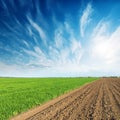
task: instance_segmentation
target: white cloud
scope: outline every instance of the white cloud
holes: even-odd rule
[[[91,4],[89,3],[86,8],[83,12],[83,13],[80,19],[80,28],[81,36],[84,37],[84,32],[87,26],[91,19],[90,17],[93,11]]]
[[[120,26],[117,27],[114,31],[115,32],[110,33],[109,30],[110,24],[108,22],[100,21],[94,30],[92,35],[90,39],[91,39],[90,42],[89,46],[87,47],[88,53],[87,55],[89,55],[87,59],[88,59],[86,63],[84,64],[90,67],[91,71],[93,70],[94,71],[93,74],[96,71],[110,73],[120,73],[119,70],[120,72],[120,37],[119,39],[120,31]]]
[[[82,56],[83,51],[82,50],[82,46],[80,40],[77,40],[75,34],[74,36],[74,32],[70,25],[70,24],[67,23],[69,22],[65,22],[65,27],[68,34],[69,32],[70,38],[69,37],[70,44],[70,48],[69,49],[71,50],[69,50],[73,55],[72,59],[73,65],[75,63],[77,66],[80,62],[80,60]]]
[[[51,55],[54,57],[55,56],[57,60],[56,63],[55,63],[58,68],[61,66],[64,66],[65,68],[63,69],[67,68],[65,66],[69,66],[76,65],[76,67],[79,63],[81,58],[82,52],[82,47],[80,41],[76,39],[75,34],[74,36],[74,32],[68,21],[65,21],[63,25],[59,24],[58,25],[56,21],[57,29],[55,30],[55,34],[54,38],[55,42],[55,47],[50,47],[52,48],[51,51]],[[70,36],[67,37],[67,41],[66,38],[64,36],[66,33]],[[64,42],[67,42],[67,45],[65,46],[66,43]]]
[[[20,73],[21,69],[20,71],[19,66],[15,65],[9,65],[2,62],[0,62],[0,68],[2,68],[2,70],[0,72],[0,76],[7,77],[16,76],[20,76]]]
[[[50,60],[47,58],[42,56],[42,61],[39,61],[38,64],[40,65],[49,66],[50,64],[50,68],[44,68],[41,70],[49,72],[49,76],[53,75],[54,76],[62,76],[91,75],[119,75],[120,73],[120,63],[119,65],[120,59],[120,41],[119,37],[120,31],[120,26],[115,29],[114,32],[111,33],[109,32],[110,24],[109,22],[106,22],[102,20],[103,21],[100,21],[91,33],[91,34],[88,46],[85,48],[83,48],[83,47],[79,41],[79,40],[76,39],[72,30],[72,29],[68,23],[66,27],[61,29],[61,27],[60,26],[59,31],[60,32],[56,32],[55,41],[56,44],[52,46],[49,46],[49,50],[50,50],[49,54],[51,55],[53,59],[51,60]],[[69,41],[70,46],[62,48],[59,51],[56,49],[63,45],[64,39],[64,38],[61,32],[63,30],[68,32],[66,33],[70,33]],[[38,56],[42,55],[40,48],[36,47],[34,47],[35,53],[32,55]],[[60,40],[59,42],[60,38],[62,42],[61,45],[59,44]],[[71,56],[69,55],[73,54],[72,59],[70,59]],[[80,61],[83,60],[82,62]],[[67,30],[66,28],[67,26]]]
[[[34,49],[36,54],[41,55],[39,56],[45,57],[45,55],[41,49],[37,46],[35,46]]]
[[[34,64],[31,64],[30,66],[30,64],[22,66],[16,65],[10,65],[0,62],[0,68],[2,68],[2,71],[0,71],[0,76],[3,77],[46,77],[55,76],[51,74],[55,73],[53,71],[53,70],[51,70],[52,72],[51,73],[49,68],[47,68],[46,64],[45,66],[43,65],[39,66],[41,65],[36,65],[37,67],[34,66]],[[44,67],[46,66],[45,70],[44,68],[43,70],[42,66]]]
[[[28,42],[25,41],[27,40],[22,40],[24,44],[28,47],[30,47]]]
[[[30,36],[34,35],[33,34],[33,33],[29,25],[28,24],[27,29],[28,31]]]
[[[83,53],[82,46],[80,42],[80,41],[77,40],[73,38],[71,44],[71,51],[74,57],[72,60],[77,64],[79,64]]]
[[[52,60],[48,59],[46,54],[39,48],[41,47],[35,46],[34,45],[34,50],[30,50],[24,49],[23,50],[26,54],[30,56],[30,58],[34,57],[34,59],[30,59],[29,61],[25,66],[29,68],[37,68],[38,69],[39,67],[40,71],[42,67],[43,70],[47,68],[45,67],[49,67],[53,66],[54,62]]]
[[[40,58],[40,56],[38,54],[31,50],[23,49],[23,50],[27,55],[37,57],[35,58]]]
[[[46,42],[47,36],[45,34],[44,30],[36,23],[33,21],[28,17],[27,17],[32,26],[37,30],[42,40],[43,40],[46,46]],[[29,32],[31,32],[30,30]],[[30,34],[31,36],[31,33]]]
[[[74,36],[74,32],[70,25],[67,21],[64,22],[65,28],[68,34],[69,32],[70,36]]]
[[[63,30],[62,27],[59,26],[59,28],[55,30],[55,34],[54,32],[55,35],[54,36],[55,44],[57,48],[61,49],[63,45],[64,39],[62,35],[63,34]]]

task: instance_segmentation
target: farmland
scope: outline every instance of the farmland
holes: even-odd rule
[[[12,119],[13,120],[120,120],[120,78],[102,78],[97,81],[84,85],[84,86],[72,91],[53,100],[43,105],[25,113],[18,116]]]
[[[71,90],[83,85],[84,84],[97,80],[99,78],[0,78],[0,120],[5,120],[11,118],[11,117],[35,107],[36,106],[40,105],[60,95],[70,91]]]

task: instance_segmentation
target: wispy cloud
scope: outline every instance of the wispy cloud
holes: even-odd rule
[[[13,65],[9,65],[2,62],[0,62],[0,66],[2,69],[2,71],[0,71],[0,76],[7,77],[15,76],[19,76],[23,74],[24,73],[20,71],[23,71],[18,68],[21,66]],[[21,69],[22,69],[22,68],[21,67]],[[20,72],[21,72],[21,73],[20,74]]]
[[[25,41],[27,40],[22,40],[23,42],[26,46],[26,47],[30,47],[29,43],[27,42]]]
[[[64,39],[62,35],[63,35],[63,31],[62,27],[58,26],[60,27],[56,29],[54,33],[54,37],[56,48],[61,49],[62,48]]]
[[[29,18],[31,17],[27,17],[30,23],[33,27],[34,28],[38,31],[40,37],[43,41],[45,45],[46,44],[46,40],[47,38],[45,33],[43,29],[36,23],[31,19]],[[31,36],[31,31],[29,29],[30,34]]]
[[[111,24],[107,21],[100,21],[96,27],[95,27],[93,32],[91,36],[89,45],[87,46],[88,54],[86,52],[86,55],[88,55],[87,58],[88,59],[87,62],[85,62],[86,65],[90,67],[91,71],[101,71],[107,73],[111,73],[109,72],[113,71],[117,73],[118,69],[120,68],[119,64],[120,58],[120,41],[119,37],[120,31],[120,26],[117,27],[112,33],[109,31],[110,27]]]
[[[63,25],[59,24],[58,25],[56,20],[57,27],[55,31],[55,37],[54,35],[55,44],[55,48],[51,49],[54,51],[52,52],[56,54],[55,55],[53,54],[52,56],[56,56],[57,54],[57,61],[56,65],[59,66],[63,65],[66,66],[72,66],[73,64],[77,66],[79,64],[81,57],[82,53],[82,49],[81,49],[82,47],[80,41],[75,37],[73,29],[70,24],[66,19]],[[65,37],[67,33],[67,36],[68,34],[67,38]],[[55,49],[56,47],[56,51]]]
[[[89,3],[88,4],[84,11],[83,12],[83,13],[80,19],[80,32],[82,37],[84,37],[84,33],[87,26],[91,19],[91,15],[93,11],[92,5]]]

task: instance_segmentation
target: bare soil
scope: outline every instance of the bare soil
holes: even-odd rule
[[[49,102],[48,103],[34,109],[20,115],[12,119],[13,120],[120,120],[120,78],[101,78],[100,80],[93,82],[84,86],[79,89],[73,91],[68,94],[61,96]]]

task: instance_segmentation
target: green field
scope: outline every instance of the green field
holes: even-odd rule
[[[78,87],[84,84],[98,79],[99,78],[0,78],[0,120],[6,120],[9,118],[27,110],[34,107],[46,102],[62,94]]]

